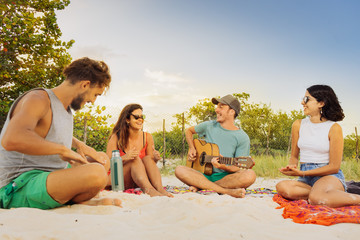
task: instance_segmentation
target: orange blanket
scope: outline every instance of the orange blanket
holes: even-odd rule
[[[331,208],[326,206],[322,206],[318,205],[316,206],[308,204],[308,202],[304,200],[289,201],[280,196],[281,195],[275,194],[272,200],[280,205],[280,206],[276,208],[284,208],[283,213],[283,218],[291,218],[294,222],[298,223],[307,224],[316,224],[329,226],[338,223],[360,223],[360,206],[350,206],[335,208]]]

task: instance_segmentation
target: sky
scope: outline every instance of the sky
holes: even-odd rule
[[[105,95],[98,98],[95,104],[106,106],[116,120],[122,108],[129,103],[138,103],[142,105],[147,119],[144,129],[155,130],[161,127],[162,119],[166,118],[167,125],[173,120],[169,119],[172,115],[186,111],[201,99],[243,92],[250,94],[249,102],[269,104],[276,111],[302,110],[301,99],[309,86],[316,84],[325,84],[331,86],[336,93],[343,108],[346,118],[339,124],[343,127],[344,135],[353,133],[355,127],[360,128],[360,115],[358,95],[360,88],[360,1],[354,0],[215,0],[71,0],[70,5],[57,13],[58,24],[63,34],[62,41],[76,40],[69,52],[74,59],[85,56],[106,62],[110,68],[112,79],[110,89]]]

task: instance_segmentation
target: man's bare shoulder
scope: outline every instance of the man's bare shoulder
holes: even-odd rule
[[[47,111],[50,107],[50,100],[48,95],[45,90],[44,90],[38,89],[40,90],[34,90],[28,93],[21,98],[15,107],[15,108],[12,115],[16,114],[19,111],[23,111],[27,109],[32,111],[36,109],[42,111]]]
[[[42,100],[49,101],[49,97],[46,91],[41,89],[35,89],[37,90],[33,90],[26,94],[23,98],[30,98],[36,100]]]
[[[30,101],[36,103],[49,104],[50,102],[49,96],[45,90],[37,89],[32,91],[31,91],[24,96],[21,100],[22,102],[26,102]]]

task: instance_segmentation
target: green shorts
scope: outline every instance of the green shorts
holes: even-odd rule
[[[211,174],[213,175],[209,175],[203,174],[206,178],[212,182],[215,182],[219,180],[228,175],[230,174],[227,172],[218,172],[216,173]]]
[[[0,207],[8,209],[12,208],[25,207],[44,209],[49,209],[59,207],[64,205],[57,202],[49,195],[47,191],[46,184],[47,178],[50,173],[45,171],[37,170],[32,170],[22,174],[18,177],[5,186],[0,189]]]

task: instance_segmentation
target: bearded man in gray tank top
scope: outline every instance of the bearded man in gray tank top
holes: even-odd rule
[[[52,89],[45,89],[39,88],[28,91],[18,98],[13,104],[9,112],[0,136],[1,143],[0,148],[0,208],[28,207],[44,209],[48,209],[62,206],[66,204],[79,203],[94,205],[121,205],[120,199],[94,198],[106,185],[108,179],[107,174],[110,165],[108,156],[104,152],[99,152],[73,137],[73,118],[71,110],[78,110],[87,102],[94,103],[98,95],[102,95],[112,80],[106,63],[93,60],[85,57],[74,61],[64,69],[63,73],[66,78],[60,85]],[[75,148],[76,152],[70,149]]]

